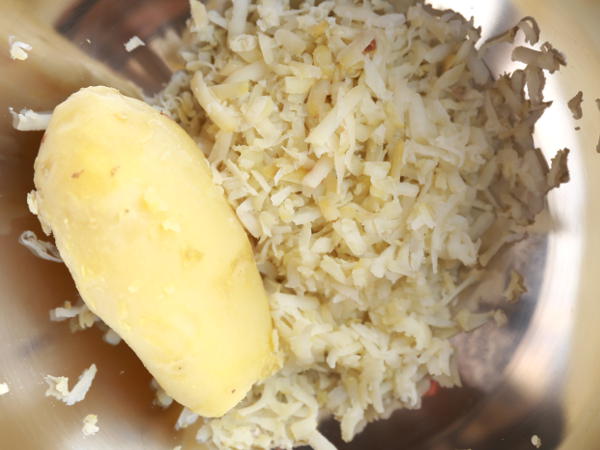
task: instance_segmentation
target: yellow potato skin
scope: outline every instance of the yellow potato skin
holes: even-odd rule
[[[57,246],[87,306],[123,338],[169,395],[198,414],[208,417],[221,416],[242,399],[253,384],[273,372],[278,366],[273,347],[271,318],[266,294],[254,260],[249,240],[219,188],[213,183],[208,164],[197,145],[177,124],[141,101],[123,96],[116,90],[104,87],[90,87],[75,93],[55,109],[35,163],[35,201],[41,224],[54,235]]]

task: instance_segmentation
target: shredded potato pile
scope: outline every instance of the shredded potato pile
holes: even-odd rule
[[[566,165],[567,149],[559,151],[549,168],[532,139],[533,125],[551,103],[543,101],[544,72],[554,72],[566,61],[550,44],[514,48],[513,59],[525,63],[524,68],[494,80],[482,59],[492,45],[513,41],[520,31],[531,46],[538,43],[539,31],[534,20],[528,17],[506,33],[482,45],[478,29],[453,11],[438,11],[421,4],[397,11],[385,0],[303,2],[296,10],[285,0],[235,0],[225,10],[211,9],[194,0],[181,54],[186,66],[152,102],[180,123],[206,153],[215,177],[254,243],[255,256],[269,294],[285,368],[253,388],[243,402],[221,418],[202,421],[197,440],[219,448],[289,448],[306,443],[319,450],[333,447],[316,428],[322,418],[332,416],[340,422],[343,440],[349,441],[370,421],[387,417],[397,408],[419,408],[432,379],[444,387],[459,385],[450,337],[477,327],[494,316],[494,311],[472,311],[461,305],[458,293],[478,280],[484,268],[501,247],[524,237],[524,228],[543,207],[547,191],[568,179]]]

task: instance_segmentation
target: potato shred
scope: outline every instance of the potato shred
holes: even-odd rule
[[[79,377],[78,380],[71,390],[69,388],[69,377],[46,375],[43,380],[47,383],[48,387],[45,393],[47,397],[51,396],[65,403],[66,405],[71,406],[85,399],[95,377],[97,372],[97,368],[95,364],[91,364],[89,368],[85,369]]]
[[[332,416],[340,422],[342,439],[350,441],[368,422],[387,417],[397,408],[418,408],[432,381],[444,387],[460,385],[450,337],[472,329],[503,314],[469,310],[461,303],[459,293],[479,279],[485,266],[502,247],[525,237],[525,228],[543,208],[547,191],[568,179],[566,165],[567,149],[559,151],[549,167],[531,138],[535,123],[550,103],[543,100],[544,72],[554,72],[566,61],[548,42],[538,46],[539,31],[534,19],[524,18],[516,27],[484,44],[477,29],[460,15],[418,4],[401,11],[385,0],[302,2],[297,10],[282,0],[235,0],[225,10],[207,9],[199,1],[191,0],[191,17],[180,52],[186,66],[152,102],[184,127],[208,157],[216,181],[254,242],[255,257],[270,296],[272,312],[285,365],[280,372],[254,387],[242,403],[221,418],[202,421],[196,438],[218,448],[287,448],[307,444],[321,450],[334,447],[317,429],[321,419]],[[514,48],[513,59],[524,63],[523,68],[494,79],[482,59],[491,46],[512,41],[522,32],[531,47]]]

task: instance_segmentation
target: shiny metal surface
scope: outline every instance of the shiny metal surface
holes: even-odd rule
[[[546,95],[556,101],[535,130],[537,142],[548,156],[566,145],[572,150],[570,165],[572,182],[549,195],[550,210],[528,238],[498,260],[485,282],[468,294],[474,299],[503,307],[510,318],[504,329],[489,324],[457,340],[464,386],[427,398],[421,411],[400,411],[386,421],[372,424],[349,445],[336,440],[336,425],[324,424],[325,431],[343,449],[529,449],[532,434],[540,436],[544,449],[600,449],[600,353],[595,349],[600,340],[598,288],[600,284],[600,201],[600,156],[594,151],[600,130],[600,114],[592,100],[600,96],[600,2],[592,0],[475,1],[433,1],[437,5],[456,8],[482,25],[489,36],[513,24],[523,14],[538,18],[545,38],[568,55],[569,66],[547,86]],[[133,95],[139,95],[138,85],[148,93],[156,91],[178,64],[168,53],[172,34],[183,25],[187,12],[187,0],[63,0],[43,1],[0,1],[0,234],[0,382],[7,381],[12,392],[0,398],[0,449],[165,449],[193,441],[192,431],[181,435],[171,431],[179,409],[162,410],[151,405],[150,377],[126,345],[112,347],[101,341],[98,329],[72,334],[67,325],[49,322],[48,310],[76,297],[76,290],[64,266],[37,259],[17,243],[17,237],[25,228],[40,231],[37,222],[27,211],[24,194],[32,188],[32,166],[41,134],[12,131],[7,107],[49,110],[78,87],[99,83],[113,85]],[[74,379],[93,361],[99,366],[99,373],[86,400],[70,408],[45,396],[44,374],[65,375]],[[528,293],[515,305],[505,305],[499,296],[511,267],[520,268],[527,276]],[[34,46],[27,62],[8,59],[8,35],[14,35]],[[584,92],[584,118],[575,124],[564,104],[581,88]],[[96,436],[84,438],[80,431],[84,415],[97,413],[101,430]],[[511,64],[506,52],[498,51],[489,62],[496,71],[506,70]],[[125,52],[122,44],[135,34],[147,42],[147,46],[132,53]]]

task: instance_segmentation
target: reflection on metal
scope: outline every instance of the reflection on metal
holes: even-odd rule
[[[126,79],[132,80],[148,93],[158,90],[178,64],[171,54],[176,31],[186,17],[188,0],[78,0],[35,1],[5,0],[0,6],[0,53],[7,55],[7,34],[18,34],[20,39],[35,44],[29,60],[19,63],[0,56],[0,149],[0,382],[8,381],[12,391],[0,400],[0,447],[27,450],[77,448],[110,449],[165,449],[193,439],[193,434],[173,436],[172,427],[179,412],[175,409],[164,411],[152,407],[148,374],[125,345],[114,347],[104,344],[96,331],[72,335],[67,328],[48,321],[48,310],[77,295],[65,267],[32,258],[16,241],[23,229],[39,230],[35,219],[26,212],[25,195],[31,187],[32,163],[40,137],[39,133],[16,134],[9,125],[8,106],[50,109],[76,88],[95,83],[112,84],[127,89]],[[589,173],[600,173],[600,162],[586,145],[597,140],[598,127],[576,133],[563,103],[575,93],[571,84],[548,83],[546,96],[557,100],[537,126],[536,141],[548,155],[565,146],[571,148],[571,181],[549,197],[552,225],[546,229],[542,227],[496,262],[485,282],[468,293],[491,305],[502,305],[510,320],[504,329],[489,324],[471,334],[456,338],[464,387],[445,391],[425,401],[421,411],[399,411],[387,421],[371,424],[351,445],[336,441],[342,449],[529,449],[532,434],[540,435],[544,448],[597,449],[597,379],[600,375],[600,366],[593,343],[600,339],[600,328],[595,324],[600,312],[595,292],[600,272],[594,255],[600,252],[600,202],[586,202],[587,191],[600,193],[600,181]],[[583,0],[564,3],[554,0],[550,9],[543,0],[525,2],[458,0],[431,2],[438,7],[454,7],[482,27],[486,38],[513,24],[521,14],[540,13],[542,29],[554,34],[549,37],[558,48],[571,46],[570,64],[586,67],[589,86],[582,86],[587,103],[592,105],[593,90],[600,71],[597,48],[579,52],[570,38],[575,20],[585,16],[581,8],[594,8]],[[44,397],[43,374],[75,376],[94,361],[99,367],[99,375],[83,407],[66,408]],[[503,304],[499,293],[508,268],[516,267],[526,274],[528,293],[515,305]],[[98,414],[102,431],[84,441],[80,429],[83,417],[90,413]],[[512,66],[505,50],[490,54],[489,66],[498,72]],[[129,54],[122,45],[133,35],[139,35],[148,45]],[[323,429],[335,439],[337,426],[326,422]],[[584,34],[579,46],[586,46]]]

